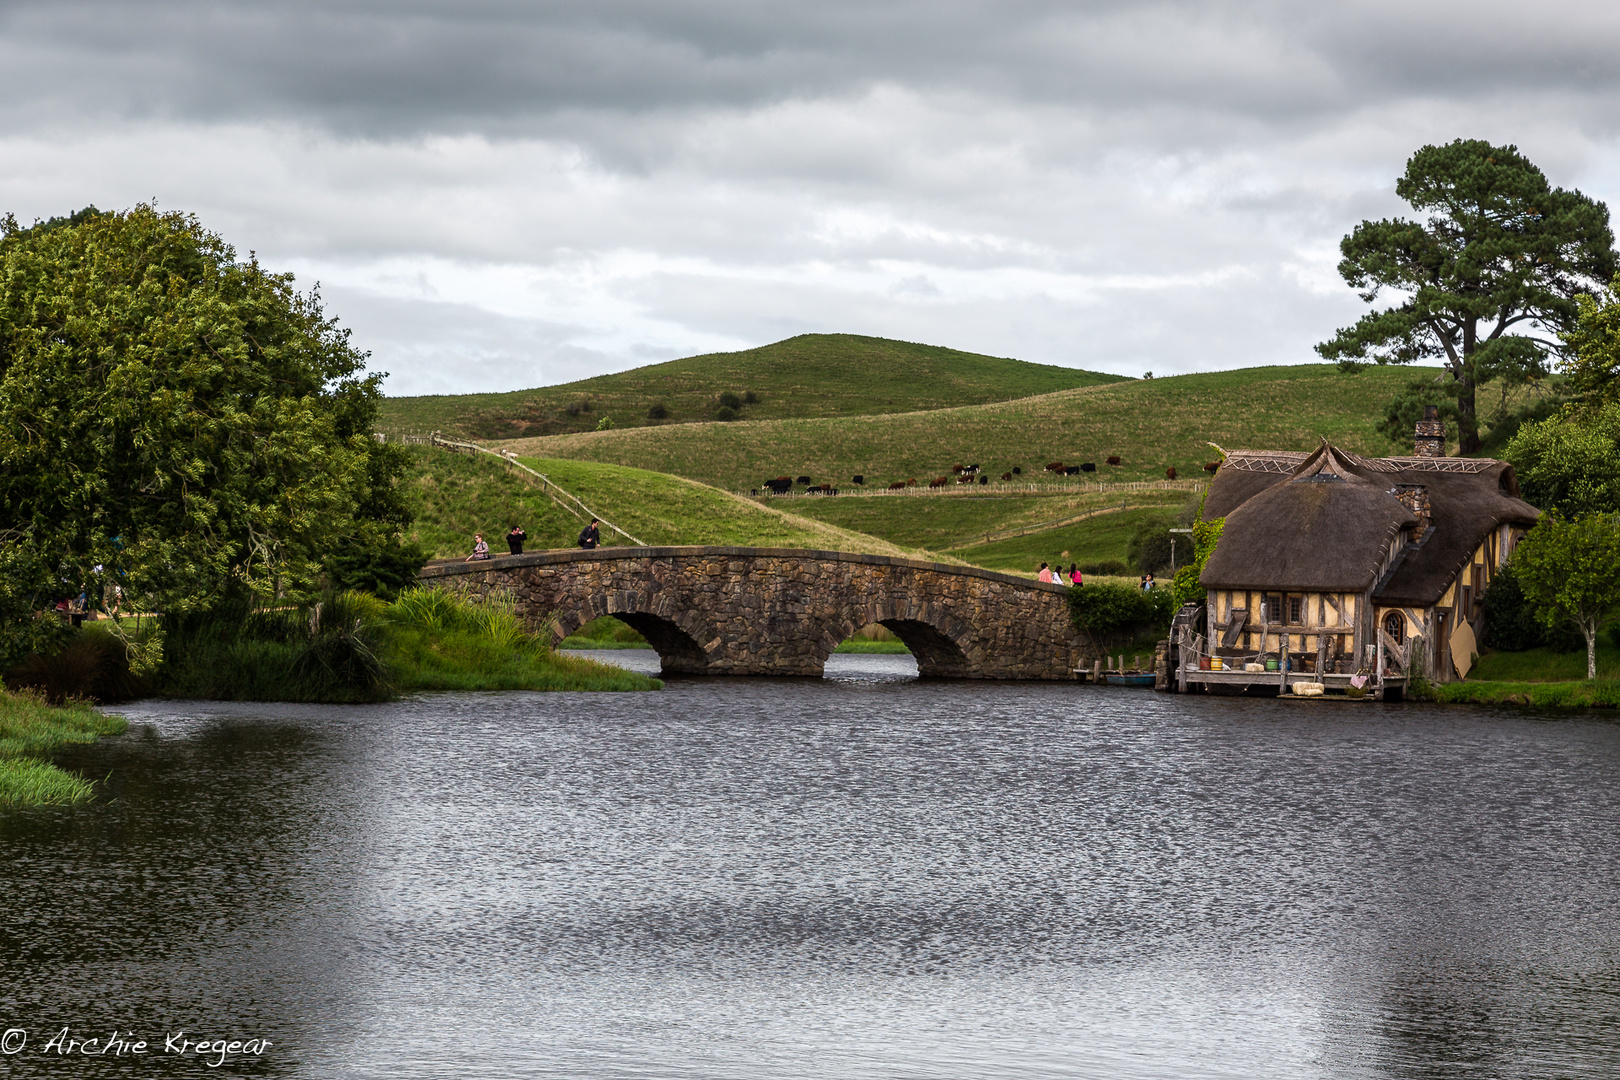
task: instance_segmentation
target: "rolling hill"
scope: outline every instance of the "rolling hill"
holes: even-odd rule
[[[886,414],[1003,401],[1060,390],[1128,381],[1116,376],[969,353],[947,348],[852,335],[811,334],[740,352],[707,354],[549,387],[504,393],[385,398],[378,427],[387,432],[423,433],[433,430],[480,440],[594,431],[605,417],[620,429],[716,420],[724,393],[756,399],[733,410],[742,421]],[[661,419],[648,416],[659,405],[666,414]]]
[[[676,474],[734,491],[757,488],[766,476],[802,475],[847,486],[852,474],[864,474],[868,487],[900,479],[946,475],[953,464],[979,463],[993,476],[1021,465],[1025,479],[1055,487],[1079,481],[1061,481],[1040,472],[1046,461],[1097,462],[1100,480],[1156,480],[1172,465],[1183,478],[1202,476],[1202,464],[1216,457],[1209,441],[1231,448],[1312,449],[1320,435],[1351,451],[1384,454],[1396,449],[1375,428],[1394,392],[1426,369],[1373,368],[1351,376],[1330,365],[1299,365],[1111,382],[988,404],[883,415],[679,424],[506,441],[503,445],[524,454],[612,463]],[[1118,469],[1103,464],[1110,454],[1122,457]]]
[[[938,557],[833,525],[785,513],[692,481],[638,469],[576,461],[525,459],[524,463],[545,474],[592,509],[647,544],[725,544],[828,549],[934,559]],[[474,532],[482,532],[496,553],[505,552],[504,535],[512,524],[520,524],[528,535],[527,550],[574,547],[583,522],[560,508],[520,473],[492,457],[410,446],[411,466],[401,485],[416,519],[407,535],[439,559],[467,555],[471,550]],[[604,547],[628,543],[605,527],[601,530]]]

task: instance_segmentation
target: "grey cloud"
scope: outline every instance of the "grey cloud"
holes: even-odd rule
[[[1305,5],[1279,2],[1070,4],[1036,0],[971,3],[778,2],[742,4],[701,0],[617,0],[537,5],[501,2],[329,3],[42,2],[23,0],[0,15],[0,86],[13,119],[70,115],[222,121],[291,119],[362,137],[405,137],[436,132],[603,135],[602,113],[660,115],[718,108],[751,109],[791,99],[856,97],[885,84],[1022,101],[1139,110],[1167,104],[1181,112],[1283,121],[1341,114],[1408,94],[1614,88],[1620,79],[1614,48],[1616,17],[1603,5],[1567,1],[1528,9],[1518,3]]]

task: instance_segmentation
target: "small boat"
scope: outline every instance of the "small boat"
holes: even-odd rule
[[[1156,677],[1154,673],[1149,672],[1145,673],[1109,673],[1104,675],[1104,680],[1107,685],[1118,686],[1151,688],[1155,685]]]

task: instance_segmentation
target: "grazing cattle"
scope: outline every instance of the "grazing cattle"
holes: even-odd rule
[[[904,481],[898,481],[888,484],[888,490],[903,490],[909,485]]]
[[[1011,480],[1013,475],[1010,471],[1005,473],[1003,473],[1000,479],[1005,482]]]
[[[1064,475],[1069,476],[1078,475],[1081,471],[1080,466],[1068,466],[1063,471]]]
[[[1052,462],[1045,465],[1045,471],[1051,472],[1055,474],[1061,474],[1065,467],[1064,463],[1060,461]]]
[[[1212,462],[1208,462],[1203,465],[1203,469],[1208,472],[1213,473],[1217,472],[1221,464],[1218,460]]]
[[[977,475],[980,471],[980,466],[977,462],[966,467],[966,471]]]
[[[1095,463],[1088,462],[1082,464],[1080,467],[1081,471],[1089,473],[1097,471]]]
[[[793,485],[793,480],[789,477],[778,477],[773,479],[769,479],[763,482],[762,486],[768,489],[778,495],[783,495],[790,491]]]
[[[906,481],[906,487],[913,487],[918,486],[918,481],[914,478],[908,478]]]
[[[854,484],[864,486],[864,474],[857,474],[852,477],[852,481]]]
[[[1166,478],[1170,480],[1175,480],[1177,477],[1177,469],[1173,466],[1169,466],[1166,471]]]
[[[953,466],[951,471],[955,475],[960,476],[964,471],[965,467],[959,464]]]
[[[1016,466],[1010,471],[1015,475],[1021,475],[1021,466]]]
[[[807,475],[802,475],[798,477],[796,483],[807,486],[812,485],[812,478]]]
[[[945,477],[938,477],[930,480],[928,487],[932,489],[945,487],[949,483],[949,479]]]
[[[1106,460],[1106,464],[1113,466],[1119,466],[1121,463],[1121,458],[1117,455],[1111,455]]]
[[[978,479],[980,484],[983,485],[988,484],[989,480],[988,475],[981,475]]]
[[[957,484],[974,484],[974,478],[970,475],[964,475],[957,478]]]

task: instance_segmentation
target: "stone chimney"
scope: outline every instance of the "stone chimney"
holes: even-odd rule
[[[1420,538],[1432,523],[1432,511],[1426,485],[1399,485],[1392,492],[1420,521],[1414,529],[1412,535],[1414,539]]]
[[[1423,418],[1417,422],[1415,429],[1414,456],[1438,458],[1445,456],[1445,434],[1444,423],[1439,419],[1437,405],[1425,406]]]

